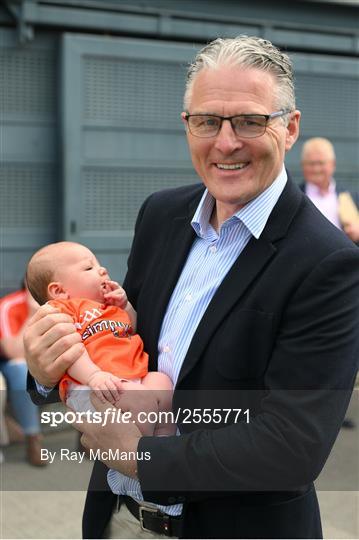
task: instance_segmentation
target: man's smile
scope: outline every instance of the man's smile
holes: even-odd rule
[[[245,168],[248,164],[248,162],[240,162],[236,163],[230,163],[232,164],[226,163],[217,163],[215,164],[218,169],[225,170],[236,170]]]

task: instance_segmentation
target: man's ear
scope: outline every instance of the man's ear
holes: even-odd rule
[[[336,170],[336,159],[333,159],[332,163],[333,171],[332,169],[332,174],[334,174]]]
[[[297,140],[299,136],[299,128],[301,113],[297,109],[290,114],[290,119],[287,127],[286,138],[285,151],[289,151]]]
[[[69,298],[69,294],[68,293],[64,288],[61,282],[51,282],[48,286],[47,290],[48,294],[48,298],[51,300],[61,299],[65,299],[64,300]]]

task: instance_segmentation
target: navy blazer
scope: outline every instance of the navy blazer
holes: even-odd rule
[[[359,251],[343,233],[327,221],[295,184],[289,180],[259,239],[251,238],[218,289],[195,332],[181,370],[173,398],[174,411],[201,409],[250,409],[250,421],[234,422],[233,416],[219,424],[186,422],[184,414],[180,415],[181,437],[142,437],[138,451],[150,452],[151,461],[138,461],[138,472],[145,499],[162,504],[184,503],[183,538],[320,538],[322,534],[319,510],[313,483],[325,463],[342,423],[356,375],[359,350]],[[139,214],[124,287],[138,314],[138,329],[150,358],[150,370],[157,369],[158,339],[166,308],[195,237],[190,222],[204,189],[201,184],[155,193],[144,202]],[[86,502],[83,524],[85,538],[101,538],[115,500],[106,483],[106,467],[98,461],[94,467]]]

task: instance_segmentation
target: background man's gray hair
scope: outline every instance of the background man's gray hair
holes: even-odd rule
[[[184,108],[187,112],[191,99],[192,89],[194,80],[198,73],[203,69],[214,69],[220,66],[227,65],[254,68],[271,73],[277,81],[277,90],[275,98],[275,105],[277,109],[286,109],[293,110],[296,108],[295,103],[295,99],[293,71],[292,63],[288,55],[282,52],[269,41],[264,39],[252,36],[241,35],[235,38],[227,39],[219,38],[213,41],[200,50],[193,62],[188,69],[186,87],[184,98]]]
[[[331,160],[336,160],[335,150],[333,144],[327,138],[321,137],[312,137],[314,138],[307,139],[304,143],[302,149],[301,156],[301,160],[304,161],[307,155],[310,150],[320,151],[326,154],[327,158]]]

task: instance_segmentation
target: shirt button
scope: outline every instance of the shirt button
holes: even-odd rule
[[[189,302],[192,301],[192,293],[191,295],[190,293],[186,295],[185,300]]]
[[[163,348],[163,352],[168,353],[170,352],[170,347],[167,345],[166,344]]]
[[[217,251],[217,247],[215,246],[210,246],[209,250],[210,250],[211,253],[215,253]]]

